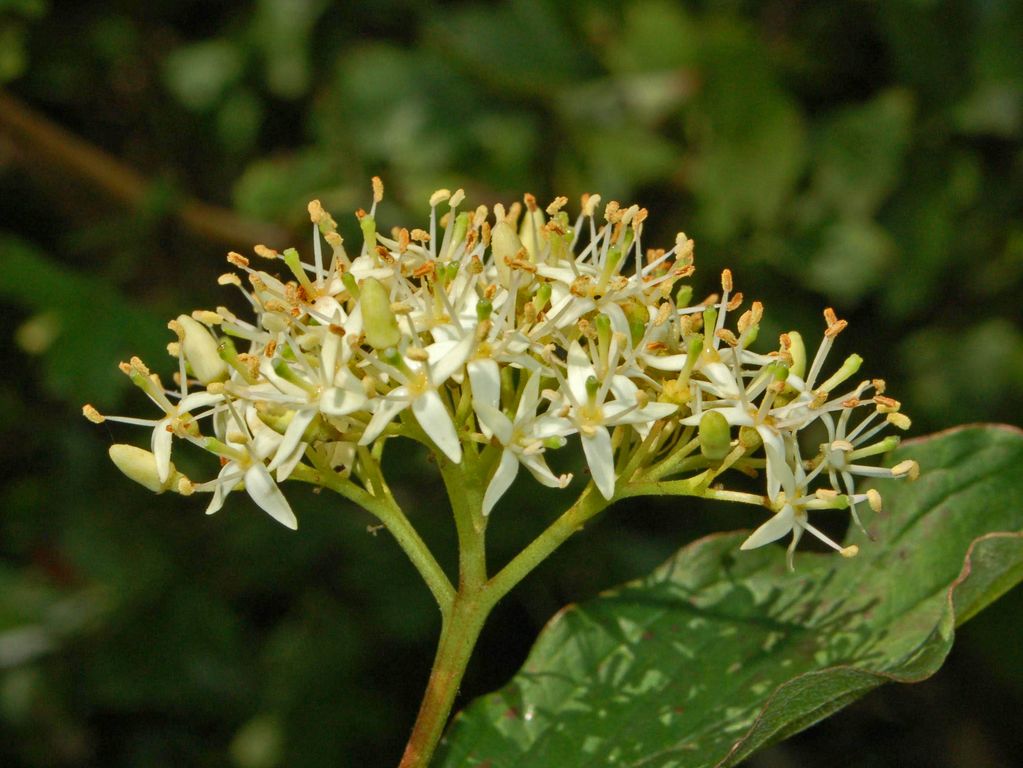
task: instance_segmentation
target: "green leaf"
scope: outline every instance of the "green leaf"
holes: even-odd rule
[[[876,543],[856,535],[862,554],[851,561],[828,554],[800,554],[795,573],[786,572],[780,549],[738,552],[744,533],[711,536],[686,547],[653,574],[558,614],[544,630],[523,668],[506,688],[475,701],[454,723],[442,751],[441,766],[596,765],[699,767],[735,765],[756,749],[800,731],[886,681],[919,681],[937,671],[952,645],[954,628],[1023,579],[1023,479],[1017,469],[1023,459],[1023,432],[1010,427],[970,427],[904,445],[895,458],[915,457],[926,471],[917,483],[879,483],[888,510],[875,521]]]

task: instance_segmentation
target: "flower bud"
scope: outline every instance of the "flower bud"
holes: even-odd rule
[[[701,451],[704,457],[713,461],[721,460],[729,453],[731,445],[730,427],[725,417],[718,410],[709,410],[701,417],[698,431]]]
[[[506,260],[515,259],[517,255],[523,248],[523,244],[511,226],[506,221],[500,221],[493,228],[491,232],[491,246],[494,257],[494,262],[502,282],[506,284],[510,278],[510,268]]]
[[[788,351],[792,358],[792,363],[790,367],[790,373],[800,378],[804,378],[806,371],[806,351],[805,344],[800,334],[796,331],[792,331],[787,334],[790,341],[790,345]]]
[[[545,217],[543,212],[538,206],[526,211],[521,224],[519,235],[522,245],[526,249],[530,262],[537,263],[543,246],[542,233],[544,231]]]
[[[448,259],[452,259],[456,248],[465,240],[471,218],[469,212],[464,212],[456,215],[453,227],[450,242],[446,256]]]
[[[111,459],[120,471],[130,479],[142,485],[151,491],[158,494],[178,485],[185,478],[170,462],[170,471],[166,482],[160,482],[156,459],[152,452],[127,444],[115,444],[110,446],[108,453]]]
[[[224,381],[228,375],[228,366],[220,355],[218,341],[206,327],[189,316],[182,314],[176,318],[183,332],[181,343],[181,351],[194,376],[204,385],[217,381]]]
[[[387,289],[376,278],[367,278],[360,284],[360,298],[366,342],[377,350],[397,346],[402,337],[396,317],[390,306],[390,299]]]

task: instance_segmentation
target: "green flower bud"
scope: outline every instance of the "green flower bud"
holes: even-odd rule
[[[224,381],[228,376],[228,366],[219,354],[219,342],[206,327],[188,315],[181,314],[176,318],[183,332],[181,343],[182,353],[194,376],[204,385],[217,381]]]
[[[374,278],[367,278],[360,284],[360,305],[362,309],[363,323],[366,342],[377,350],[397,346],[402,337],[395,314],[391,309],[389,293],[382,283]]]
[[[793,361],[790,367],[790,372],[800,378],[804,378],[806,371],[806,350],[804,342],[800,334],[795,331],[790,331],[788,335],[790,342],[789,352]]]
[[[450,259],[458,245],[464,241],[468,230],[470,219],[470,214],[466,212],[462,212],[456,216],[448,249],[446,256]]]
[[[727,456],[731,447],[731,440],[730,427],[725,417],[718,410],[709,410],[701,417],[698,430],[701,452],[704,457],[713,461],[721,460]]]

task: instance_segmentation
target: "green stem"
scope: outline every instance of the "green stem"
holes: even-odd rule
[[[445,619],[428,685],[411,735],[398,768],[424,768],[428,766],[445,727],[467,665],[483,625],[493,605],[483,590],[460,591],[456,597],[451,615]]]
[[[581,528],[585,522],[598,514],[612,502],[603,498],[591,482],[584,490],[576,502],[515,557],[488,582],[488,596],[494,604],[498,601],[573,534]]]
[[[399,768],[426,768],[446,725],[468,662],[485,620],[496,602],[486,583],[485,529],[486,519],[482,513],[482,481],[479,470],[479,460],[474,451],[465,451],[462,464],[454,464],[438,453],[437,460],[452,506],[459,542],[459,585],[450,615],[444,618],[441,635],[429,681],[417,718]]]
[[[459,589],[478,589],[485,584],[487,577],[485,542],[486,519],[482,512],[483,489],[478,470],[478,457],[465,451],[462,464],[456,464],[439,454],[437,459],[440,470],[453,511],[459,543]]]
[[[451,615],[455,596],[453,587],[427,546],[391,496],[381,498],[372,495],[349,480],[328,468],[314,468],[299,464],[293,472],[292,478],[318,486],[327,487],[365,509],[377,518],[388,530],[419,572],[436,600],[445,621]]]

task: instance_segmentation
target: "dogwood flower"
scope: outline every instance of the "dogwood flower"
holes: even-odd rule
[[[543,458],[544,448],[553,443],[561,446],[564,437],[574,432],[575,428],[570,420],[545,413],[538,414],[540,374],[534,372],[529,376],[520,398],[513,420],[484,400],[473,403],[481,425],[504,447],[497,468],[485,492],[482,511],[486,516],[515,479],[520,464],[528,469],[536,480],[547,487],[565,488],[571,480],[571,475],[554,476]]]
[[[524,467],[543,486],[565,489],[570,478],[548,467],[546,451],[575,443],[582,448],[594,491],[608,501],[634,481],[712,478],[716,490],[736,471],[761,478],[763,493],[734,492],[731,497],[764,505],[772,514],[742,545],[749,550],[791,534],[790,554],[805,531],[849,555],[810,523],[810,515],[845,510],[858,525],[864,509],[880,510],[880,497],[855,485],[860,478],[912,478],[919,469],[911,460],[886,469],[869,463],[898,444],[881,430],[910,425],[879,379],[853,384],[863,361],[853,354],[829,374],[829,355],[846,323],[826,309],[824,337],[810,361],[798,332],[782,334],[776,347],[757,350],[764,307],[735,290],[731,270],[721,272],[720,292],[693,302],[694,241],[680,231],[669,249],[643,246],[646,209],[586,195],[573,221],[561,196],[543,208],[531,194],[510,205],[466,207],[464,191],[437,190],[429,199],[429,219],[422,227],[385,229],[376,221],[383,183],[374,178],[371,207],[355,213],[361,237],[350,253],[334,219],[316,200],[308,206],[314,234],[311,257],[258,245],[253,249],[262,266],[233,251],[219,283],[239,290],[252,315],[244,318],[223,306],[180,316],[169,325],[178,337],[168,348],[177,363],[177,389],[170,390],[136,358],[122,368],[161,411],[157,418],[105,417],[86,405],[85,416],[150,428],[150,450],[119,448],[112,454],[126,473],[156,491],[211,492],[210,513],[220,509],[231,492],[243,486],[258,506],[290,528],[298,521],[277,484],[293,479],[330,479],[374,497],[389,493],[381,471],[383,453],[393,439],[416,439],[466,471],[478,471],[483,492],[479,519],[484,521]],[[170,460],[174,439],[205,449],[221,463],[217,477],[202,483],[179,477]],[[811,427],[828,434],[813,457],[803,460]]]

